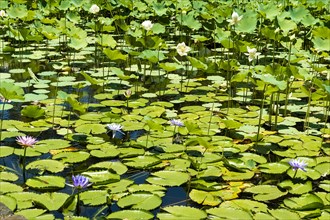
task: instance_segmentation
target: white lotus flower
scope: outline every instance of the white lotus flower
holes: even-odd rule
[[[192,50],[191,49],[189,46],[185,46],[187,45],[183,42],[181,43],[179,43],[176,48],[177,52],[180,56],[187,56],[187,53]]]
[[[149,20],[145,20],[145,21],[141,23],[143,24],[141,24],[143,28],[147,31],[151,30],[153,26],[153,23]]]
[[[257,52],[256,48],[251,48],[247,46],[248,53],[245,53],[246,56],[247,54],[249,61],[250,62],[257,58],[261,53],[259,52]]]
[[[232,17],[233,18],[226,20],[231,24],[229,25],[234,25],[238,24],[240,20],[241,20],[243,16],[239,16],[237,12],[233,12]]]
[[[0,17],[7,17],[7,15],[5,11],[3,10],[1,10],[0,13]]]
[[[100,10],[99,6],[98,6],[95,4],[93,4],[89,10],[91,13],[95,14],[99,12]]]

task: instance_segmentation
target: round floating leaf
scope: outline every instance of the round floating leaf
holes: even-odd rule
[[[89,169],[102,169],[111,170],[115,172],[120,175],[121,175],[127,172],[128,168],[125,165],[118,161],[113,162],[105,161],[106,162],[101,162],[94,164],[89,167]]]
[[[19,215],[23,216],[28,219],[37,219],[36,217],[40,216],[41,215],[47,211],[43,209],[38,209],[34,208],[36,209],[27,209],[16,212],[15,211],[15,215]]]
[[[93,150],[91,151],[90,154],[95,157],[102,158],[111,157],[115,157],[121,152],[115,148],[117,147],[115,146],[108,146],[104,147],[99,148],[101,149]]]
[[[90,154],[82,151],[78,151],[80,152],[62,152],[57,154],[53,156],[53,159],[59,159],[63,161],[61,162],[68,163],[77,163],[82,162],[86,160],[90,157]]]
[[[303,196],[297,197],[287,198],[283,201],[285,205],[286,206],[291,209],[296,210],[304,211],[318,209],[322,209],[324,206],[322,199],[321,199],[317,196],[313,194],[304,194]]]
[[[280,187],[288,190],[290,193],[295,194],[303,194],[312,191],[312,183],[313,182],[309,181],[302,183],[294,183],[290,180],[286,180],[277,185]]]
[[[103,134],[107,132],[107,131],[104,125],[100,124],[84,124],[82,125],[81,125],[77,127],[76,127],[75,131],[86,134]]]
[[[34,201],[50,211],[55,211],[59,209],[62,206],[69,196],[68,194],[62,193],[54,192],[52,193],[47,193],[39,194],[35,197],[33,199]]]
[[[70,142],[66,140],[58,139],[49,139],[45,140],[42,140],[37,143],[36,147],[40,148],[44,148],[47,153],[50,150],[66,148],[70,146]]]
[[[46,160],[37,160],[30,163],[26,166],[26,169],[37,169],[43,172],[46,171],[48,171],[54,173],[60,172],[64,170],[65,166],[63,163],[58,161],[49,159],[44,159]]]
[[[251,200],[245,199],[234,199],[236,200],[226,201],[221,204],[221,207],[225,207],[239,209],[248,210],[254,212],[252,213],[261,212],[267,212],[268,210],[268,208],[266,204],[259,202]]]
[[[187,182],[190,178],[190,175],[186,173],[175,171],[157,171],[159,172],[152,173],[152,177],[147,178],[147,180],[146,181],[152,184],[154,184],[164,186],[178,186],[182,184]]]
[[[253,198],[258,201],[264,201],[273,200],[278,198],[287,194],[286,190],[285,192],[280,191],[276,186],[270,185],[258,185],[250,188],[245,189],[244,193],[245,192],[249,192],[254,194]]]
[[[239,180],[246,180],[250,179],[254,176],[254,172],[250,171],[244,172],[236,172],[227,171],[223,172],[222,178],[226,181]]]
[[[84,205],[96,206],[100,205],[108,203],[107,202],[107,200],[109,195],[107,191],[105,190],[89,190],[81,193],[80,196],[81,201],[83,201]]]
[[[267,164],[262,164],[259,166],[259,170],[264,173],[279,174],[286,172],[290,167],[288,163],[265,163]]]
[[[27,180],[26,183],[29,187],[36,189],[41,189],[45,190],[52,189],[57,189],[64,188],[65,186],[65,180],[63,177],[57,176],[38,176],[40,177],[35,177]]]
[[[155,216],[151,213],[147,211],[139,210],[124,210],[120,211],[114,212],[107,216],[107,219],[121,219],[138,220],[142,220],[140,219],[147,220],[155,218],[153,217]]]
[[[21,110],[21,112],[23,116],[35,119],[42,117],[45,115],[45,110],[40,107],[41,106],[34,105],[30,105],[26,107]]]
[[[299,215],[296,212],[290,211],[286,209],[275,209],[273,210],[269,210],[269,213],[277,219],[286,219],[299,220],[301,219]]]
[[[137,156],[139,157],[131,158],[130,158],[124,161],[124,164],[130,167],[135,167],[133,168],[141,169],[145,168],[150,167],[157,164],[161,162],[162,161],[158,158],[154,156]]]
[[[207,217],[207,214],[202,210],[196,208],[183,206],[168,206],[170,207],[165,207],[164,210],[168,213],[158,213],[157,217],[161,220],[164,219],[176,219],[180,220],[187,219],[193,220],[204,219]]]
[[[319,188],[320,188],[328,192],[330,192],[330,180],[323,180],[325,181],[320,181]]]
[[[5,146],[0,146],[0,158],[2,157],[6,157],[14,153],[14,149],[13,147]]]
[[[326,163],[321,163],[316,166],[315,167],[314,169],[319,172],[322,176],[325,175],[329,175],[330,173],[330,162],[324,162]]]
[[[0,202],[6,205],[9,209],[13,211],[14,210],[16,209],[16,204],[17,206],[16,200],[15,198],[8,196],[4,195],[0,195]],[[0,217],[3,217],[4,211],[3,209],[1,212],[2,216]]]
[[[1,193],[6,194],[4,193],[15,192],[22,192],[23,190],[23,188],[22,187],[12,183],[6,182],[1,181],[0,184],[0,189]]]
[[[4,172],[0,172],[0,180],[3,181],[14,181],[18,180],[19,177],[14,173],[3,171]]]
[[[124,179],[121,180],[117,182],[113,183],[111,183],[106,185],[107,189],[111,191],[108,191],[112,193],[117,193],[126,192],[129,186],[133,184],[134,182],[135,181]],[[102,185],[101,187],[103,187]]]
[[[233,220],[238,219],[251,220],[253,219],[251,215],[247,212],[243,210],[226,207],[218,207],[220,208],[216,208],[208,209],[207,212],[208,213],[212,215],[221,219],[231,219]]]
[[[114,174],[108,171],[98,171],[92,172],[94,171],[89,171],[87,172],[83,172],[82,175],[90,177],[90,181],[95,184],[99,184],[103,183],[112,182],[120,180],[120,176],[118,174]]]
[[[133,208],[131,209],[136,209],[151,210],[156,208],[161,205],[162,201],[160,197],[158,195],[147,193],[136,193],[123,197],[119,199],[117,205],[122,208],[129,207]]]
[[[220,204],[222,200],[219,198],[219,194],[215,191],[216,192],[208,192],[200,190],[193,189],[189,194],[189,197],[194,201],[199,204],[211,206],[216,206]]]

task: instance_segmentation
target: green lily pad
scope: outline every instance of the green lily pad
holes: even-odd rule
[[[22,192],[23,190],[24,189],[20,186],[13,183],[1,181],[0,184],[0,189],[1,193],[2,193],[6,194],[4,193],[15,192]]]
[[[146,181],[152,184],[154,184],[164,186],[179,186],[187,182],[190,178],[189,174],[181,172],[175,171],[160,171],[152,173],[152,176],[148,178],[147,179]]]
[[[274,217],[277,219],[285,219],[300,220],[300,216],[295,212],[285,209],[279,208],[281,209],[273,209],[269,210],[269,213]]]
[[[0,173],[0,180],[3,181],[14,181],[18,180],[19,177],[14,173],[10,172],[2,171]]]
[[[34,208],[36,209],[28,209],[15,212],[15,215],[19,215],[23,216],[28,219],[35,219],[39,216],[46,212],[46,210],[42,209],[38,209]]]
[[[26,181],[26,185],[27,185],[32,188],[37,189],[47,190],[52,189],[60,189],[65,187],[65,180],[63,177],[55,176],[39,176],[41,177],[37,177],[31,178]]]
[[[90,154],[86,152],[80,151],[78,152],[62,152],[55,155],[52,158],[56,160],[57,159],[61,160],[64,163],[77,163],[85,161],[90,157]]]
[[[312,191],[312,185],[311,181],[309,181],[302,183],[294,183],[290,180],[286,180],[278,184],[278,186],[285,189],[289,191],[289,193],[296,194],[301,194],[299,195]]]
[[[30,163],[26,166],[26,169],[38,169],[42,173],[46,171],[48,171],[54,173],[60,172],[64,170],[65,166],[66,165],[61,162],[55,160],[46,159],[42,160],[37,160]]]
[[[286,172],[289,168],[290,167],[289,164],[283,163],[265,163],[267,164],[262,164],[259,166],[259,170],[264,173],[280,174]]]
[[[76,131],[80,133],[89,134],[103,134],[107,132],[107,131],[104,125],[100,124],[85,124],[81,125],[75,128],[75,132]]]
[[[316,209],[322,209],[324,206],[322,199],[321,199],[317,196],[313,194],[305,194],[298,197],[293,197],[284,199],[284,201],[283,201],[285,205],[286,206],[291,209],[296,210],[304,211]]]
[[[5,195],[0,195],[0,202],[6,205],[10,210],[14,211],[16,208],[17,202],[16,204],[16,199],[12,197]]]
[[[278,189],[277,186],[269,185],[256,185],[258,186],[253,186],[244,190],[244,192],[254,193],[253,198],[258,201],[264,201],[273,200],[278,198],[287,194],[287,192],[285,191],[283,192]]]
[[[251,220],[253,219],[251,215],[247,212],[243,210],[233,208],[225,207],[220,207],[218,208],[214,208],[206,210],[208,214],[217,217],[221,219],[233,219],[231,220],[238,219],[242,219]]]
[[[104,204],[106,204],[109,196],[108,192],[105,190],[87,190],[89,191],[85,191],[81,193],[80,194],[80,198],[84,205],[96,206]]]
[[[189,194],[189,197],[195,202],[202,205],[215,206],[219,205],[221,202],[222,201],[217,192],[210,192],[194,189],[193,188]]]
[[[90,181],[94,184],[96,185],[99,184],[103,184],[105,183],[118,181],[120,178],[121,177],[117,174],[114,174],[106,170],[104,171],[91,171],[83,172],[82,175],[90,177]]]
[[[157,164],[161,162],[160,159],[154,156],[139,156],[137,157],[131,158],[124,160],[124,164],[127,166],[132,167],[139,169],[141,169],[149,167]]]
[[[94,164],[89,167],[89,169],[102,169],[109,170],[113,171],[118,174],[121,175],[127,172],[128,168],[123,164],[119,161],[112,162],[106,161],[105,162],[101,162]]]
[[[14,153],[15,148],[7,146],[0,146],[0,158],[2,157],[6,157]]]
[[[164,219],[175,219],[179,220],[188,219],[194,220],[205,219],[207,216],[206,212],[202,210],[195,208],[191,207],[179,206],[168,206],[170,207],[165,207],[164,210],[168,213],[158,213],[157,216],[160,220]]]
[[[147,220],[155,218],[153,217],[155,216],[151,213],[147,211],[141,210],[124,210],[120,211],[114,212],[107,216],[107,219],[122,219],[139,220],[143,219]]]
[[[122,208],[129,207],[131,207],[131,209],[136,209],[151,210],[156,208],[161,205],[162,201],[160,197],[157,195],[149,193],[135,193],[128,195],[119,199],[117,205]]]
[[[65,202],[69,196],[68,194],[62,193],[55,192],[51,193],[48,193],[38,194],[38,196],[34,197],[33,200],[40,205],[50,211],[54,211],[59,209]]]

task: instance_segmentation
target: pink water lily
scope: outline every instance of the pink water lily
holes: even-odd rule
[[[38,141],[37,139],[31,136],[20,136],[16,138],[17,143],[23,147],[32,147],[33,149],[33,145],[35,145]]]

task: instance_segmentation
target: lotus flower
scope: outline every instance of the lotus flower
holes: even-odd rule
[[[293,159],[289,161],[290,166],[292,167],[294,171],[297,171],[299,169],[304,170],[302,171],[306,172],[305,168],[307,165],[308,164],[304,161],[297,159]]]
[[[37,143],[38,142],[37,139],[31,136],[20,136],[16,138],[17,143],[23,147],[32,147],[33,149],[33,145]]]
[[[97,14],[100,10],[100,8],[95,4],[93,4],[90,9],[89,8],[90,13]]]
[[[153,23],[149,20],[145,20],[147,21],[142,22],[142,24],[141,24],[143,28],[147,31],[151,30],[153,26]]]
[[[241,20],[243,16],[239,16],[237,12],[233,12],[232,14],[232,18],[227,20],[230,24],[230,25],[234,25],[238,24],[240,20]]]
[[[249,61],[250,62],[257,58],[261,53],[259,52],[257,52],[256,48],[253,48],[247,47],[248,53],[245,53],[246,56],[247,54]]]
[[[180,56],[187,56],[187,53],[191,51],[191,48],[189,46],[185,46],[187,45],[183,42],[181,43],[179,43],[176,48],[177,51]]]
[[[0,17],[7,17],[7,15],[5,11],[4,10],[0,10]]]
[[[181,120],[177,119],[174,119],[170,120],[171,125],[180,127],[184,126],[184,124]]]

